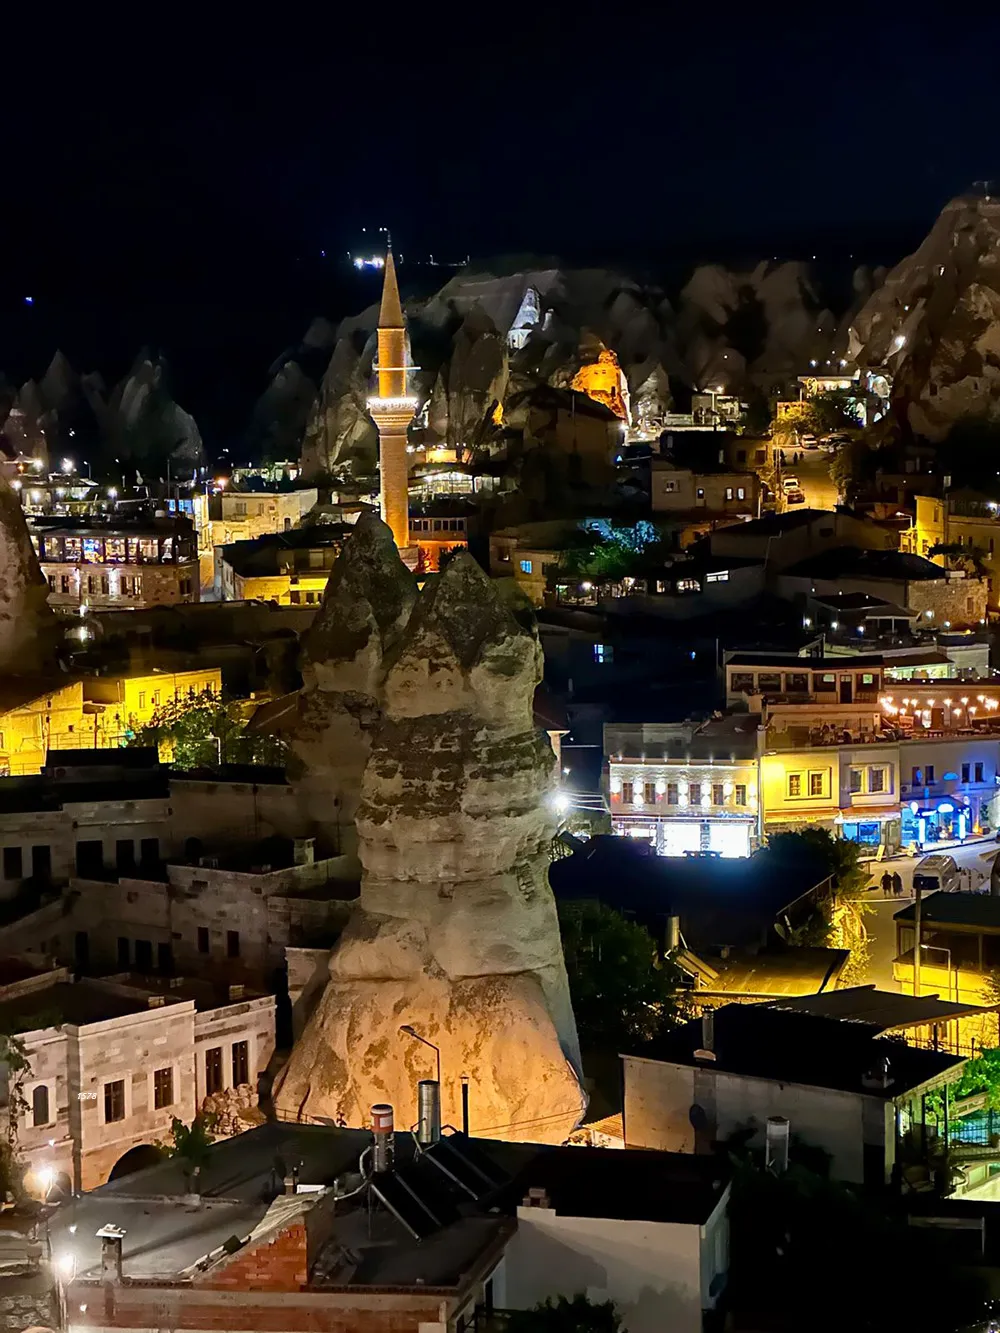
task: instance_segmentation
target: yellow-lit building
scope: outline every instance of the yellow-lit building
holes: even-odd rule
[[[985,568],[989,581],[989,600],[991,607],[1000,604],[1000,506],[972,491],[955,491],[944,499],[926,496],[915,496],[915,519],[911,528],[902,534],[901,547],[911,553],[923,556],[942,566],[947,563],[945,554],[930,554],[937,546],[963,547]]]
[[[615,353],[607,348],[602,348],[596,361],[583,365],[574,376],[571,387],[607,407],[620,419],[626,423],[630,422],[630,404],[627,380],[620,367]]]
[[[209,691],[220,695],[222,686],[220,668],[209,667],[177,672],[158,671],[115,677],[90,677],[66,683],[15,678],[0,682],[0,776],[25,776],[40,773],[49,749],[84,749],[121,746],[141,726],[150,721],[159,706]]]
[[[284,605],[318,605],[322,598],[330,572],[352,528],[345,524],[323,524],[284,533],[270,534],[252,541],[235,543],[219,548],[216,554],[217,564],[216,584],[224,601],[264,600]]]

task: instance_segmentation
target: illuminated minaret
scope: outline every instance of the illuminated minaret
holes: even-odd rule
[[[379,432],[380,482],[380,511],[382,519],[390,528],[397,546],[401,549],[409,547],[407,431],[417,405],[416,399],[410,395],[408,379],[410,370],[405,327],[391,249],[386,256],[383,288],[378,323],[377,390],[366,403]]]

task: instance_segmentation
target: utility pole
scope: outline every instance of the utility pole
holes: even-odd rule
[[[914,997],[920,996],[920,980],[921,938],[921,888],[916,882],[916,875],[914,875],[914,962],[913,966],[914,984]]]

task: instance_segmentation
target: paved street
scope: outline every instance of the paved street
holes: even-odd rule
[[[796,476],[800,482],[805,498],[805,508],[834,510],[838,499],[838,490],[830,476],[829,465],[831,456],[818,449],[805,450],[799,463],[792,463],[792,451],[786,450],[783,476]],[[801,506],[790,506],[791,511]]]
[[[871,941],[871,960],[866,982],[873,983],[880,989],[895,991],[899,989],[892,977],[892,960],[895,954],[895,928],[893,922],[894,913],[912,902],[912,880],[914,869],[921,857],[901,857],[871,865],[873,881],[877,884],[885,870],[898,872],[904,885],[904,895],[899,898],[883,899],[879,889],[872,893],[873,913],[865,919]],[[977,889],[987,882],[993,860],[1000,851],[994,840],[970,843],[958,848],[944,848],[945,853],[953,856],[957,864],[970,871],[970,888]]]

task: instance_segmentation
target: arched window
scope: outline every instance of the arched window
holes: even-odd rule
[[[40,1126],[46,1125],[50,1122],[49,1109],[49,1088],[43,1084],[38,1084],[32,1092],[32,1110],[33,1126]]]

